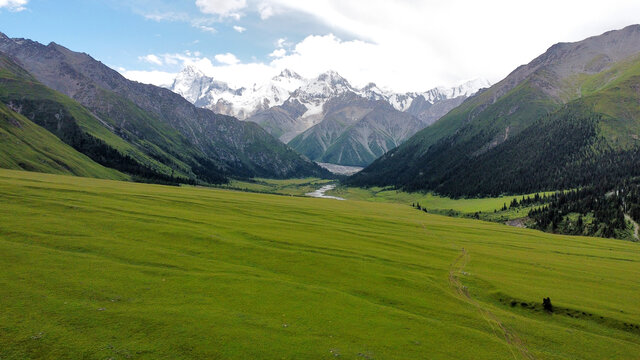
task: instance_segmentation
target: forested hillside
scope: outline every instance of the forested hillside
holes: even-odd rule
[[[624,178],[640,175],[637,157],[640,140],[640,60],[640,26],[632,26],[578,42],[558,44],[530,63],[517,69],[501,82],[471,98],[430,127],[422,131],[348,180],[348,184],[362,186],[392,185],[408,190],[429,190],[451,196],[477,196],[564,189],[597,184],[603,181],[614,183]]]

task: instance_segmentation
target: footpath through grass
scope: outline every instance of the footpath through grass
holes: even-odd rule
[[[348,358],[353,359],[637,359],[640,349],[640,248],[635,243],[595,238],[558,236],[491,223],[426,214],[401,204],[302,198],[187,187],[172,187],[0,170],[0,359],[252,359]],[[555,313],[546,313],[541,307],[542,297],[551,297]]]

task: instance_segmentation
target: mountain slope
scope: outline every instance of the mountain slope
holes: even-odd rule
[[[120,180],[128,179],[127,176],[115,170],[104,167],[64,143],[54,135],[19,114],[14,112],[5,105],[0,102],[0,168],[13,169],[91,177]]]
[[[196,105],[223,113],[236,115],[245,120],[257,123],[272,135],[291,145],[301,153],[316,161],[336,161],[343,165],[367,165],[381,154],[403,142],[409,136],[432,123],[478,90],[489,85],[486,81],[478,80],[468,82],[453,88],[437,88],[421,93],[415,92],[400,94],[381,89],[371,83],[360,89],[353,86],[344,78],[334,71],[328,71],[313,79],[305,79],[291,70],[286,70],[266,83],[248,88],[233,89],[225,83],[217,81],[191,66],[186,66],[172,84],[171,89],[184,96]],[[371,111],[381,114],[371,114],[370,118],[389,117],[388,122],[397,121],[399,125],[411,123],[407,129],[391,131],[388,126],[379,126],[379,120],[361,122],[357,130],[360,134],[344,134],[340,144],[332,144],[341,134],[333,133],[339,128],[346,132],[348,128],[336,123],[344,123],[344,119],[336,120],[330,103],[345,103],[345,97],[354,102],[349,107],[364,106],[359,112],[362,116]],[[387,106],[371,106],[376,102],[384,102]],[[330,147],[335,149],[329,154],[323,154]],[[324,129],[332,133],[323,133]],[[354,123],[353,118],[347,122]]]
[[[600,171],[611,166],[601,166],[600,161],[625,163],[629,150],[637,146],[634,136],[638,136],[637,93],[638,55],[640,51],[640,26],[631,26],[622,30],[610,32],[575,43],[557,44],[527,65],[521,66],[499,83],[477,94],[436,122],[350,179],[349,183],[359,185],[394,185],[413,190],[435,190],[449,195],[466,196],[561,188],[577,186],[593,180],[581,175],[588,171]],[[574,138],[577,132],[583,137]]]
[[[304,81],[301,86],[290,93],[287,100],[280,105],[269,107],[246,119],[248,121],[257,123],[266,129],[274,136],[278,136],[281,141],[288,143],[296,136],[316,124],[320,123],[328,112],[325,108],[325,104],[336,98],[351,94],[355,95],[357,91],[347,80],[334,71],[330,71],[320,75],[315,79]],[[353,95],[351,99],[358,100]]]
[[[305,84],[291,93],[291,95],[283,104],[270,107],[264,110],[260,110],[245,120],[258,123],[273,135],[288,143],[296,136],[316,125],[323,121],[330,110],[323,107],[330,101],[351,94],[373,102],[378,101],[385,102],[397,111],[412,115],[421,120],[422,125],[418,130],[429,125],[483,87],[489,84],[485,81],[480,80],[468,82],[460,86],[452,88],[436,88],[423,93],[414,93],[398,94],[382,90],[372,83],[360,89],[354,87],[345,79],[335,72],[330,71],[320,75],[315,79],[307,80]],[[356,101],[356,97],[350,97]]]
[[[106,127],[102,119],[98,118],[72,99],[41,84],[30,74],[11,59],[0,53],[0,103],[4,103],[13,110],[23,115],[32,122],[48,130],[65,143],[102,165],[122,171],[141,179],[154,181],[173,182],[186,179],[185,175],[177,169],[173,175],[173,170],[154,158],[153,153],[149,156],[135,146],[111,132],[112,128]],[[174,174],[177,179],[172,178]]]
[[[116,72],[85,54],[76,53],[54,43],[46,46],[26,39],[10,39],[0,34],[0,50],[16,58],[25,69],[46,86],[61,92],[79,102],[101,120],[102,125],[137,149],[165,166],[165,172],[170,174],[173,170],[208,181],[218,181],[222,176],[265,177],[317,176],[327,174],[323,169],[301,157],[254,124],[239,121],[227,116],[217,115],[208,110],[197,108],[180,96],[166,89],[129,81]]]
[[[325,105],[325,115],[323,120],[292,140],[289,145],[299,152],[316,161],[349,166],[365,166],[389,150],[396,147],[414,133],[423,128],[425,124],[410,114],[398,111],[388,103],[382,100],[375,101],[366,99],[352,93],[331,99]]]
[[[257,123],[307,157],[315,161],[351,166],[365,166],[389,150],[396,147],[418,131],[424,128],[475,92],[482,85],[487,83],[482,81],[470,82],[454,89],[436,88],[424,93],[392,94],[379,89],[375,84],[370,84],[362,89],[357,89],[351,86],[348,81],[335,72],[328,72],[309,82],[292,93],[290,98],[282,104],[257,113],[246,120]]]

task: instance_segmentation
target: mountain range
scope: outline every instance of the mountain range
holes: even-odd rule
[[[14,120],[4,120],[15,123],[29,121],[50,131],[66,144],[98,163],[135,177],[153,181],[214,183],[225,181],[228,176],[281,178],[311,176],[330,176],[328,172],[283,144],[257,125],[197,107],[168,89],[130,81],[87,54],[75,52],[54,43],[45,45],[26,39],[12,39],[0,33],[0,102],[6,106],[2,109]]]
[[[518,67],[503,80],[475,95],[397,148],[389,152],[348,180],[349,184],[361,186],[395,186],[410,190],[429,190],[452,196],[498,195],[502,193],[526,193],[542,190],[568,189],[601,182],[609,182],[640,175],[640,92],[640,25],[633,25],[620,30],[612,31],[577,42],[556,44],[528,64]]]
[[[306,79],[291,70],[284,70],[268,82],[248,88],[235,89],[223,82],[217,81],[192,66],[186,66],[177,76],[170,88],[196,105],[258,124],[271,134],[314,161],[353,166],[365,166],[387,151],[399,145],[418,131],[429,125],[465,100],[479,89],[491,85],[485,80],[471,81],[453,88],[435,88],[422,93],[415,92],[400,94],[381,89],[372,83],[362,88],[354,87],[335,71],[328,71],[312,79]]]
[[[331,177],[330,173],[313,162],[367,167],[346,180],[347,184],[358,186],[391,186],[411,191],[431,191],[450,196],[481,196],[575,188],[592,185],[603,187],[640,175],[640,51],[640,25],[634,25],[577,42],[556,44],[526,65],[519,66],[504,79],[471,95],[483,82],[476,82],[450,89],[435,89],[424,93],[390,94],[371,84],[359,89],[335,72],[327,72],[314,79],[305,79],[291,71],[284,71],[266,86],[256,86],[253,90],[231,89],[228,85],[208,78],[194,68],[186,68],[169,89],[133,82],[88,55],[72,51],[55,43],[45,45],[26,39],[12,39],[0,33],[0,155],[1,167],[117,179],[129,179],[167,183],[217,183],[227,181],[228,177]],[[206,109],[213,102],[221,107],[215,111],[243,111],[244,121]],[[440,112],[447,113],[429,125]]]

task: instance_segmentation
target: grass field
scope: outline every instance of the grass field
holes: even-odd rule
[[[296,196],[302,196],[319,188],[323,185],[329,183],[336,181],[316,178],[288,179],[265,179],[257,178],[250,180],[239,180],[233,179],[227,184],[217,186],[218,188],[243,191],[250,192],[267,193]]]
[[[335,189],[327,193],[328,194],[341,197],[352,200],[359,200],[379,202],[390,202],[402,204],[406,204],[419,203],[422,207],[434,212],[446,213],[450,211],[456,212],[462,215],[472,214],[478,212],[483,212],[486,220],[505,220],[527,216],[529,209],[525,209],[501,211],[503,205],[509,205],[513,199],[521,199],[523,195],[505,196],[490,198],[466,198],[454,199],[436,195],[432,193],[423,193],[417,192],[411,193],[388,188],[373,187],[369,188],[363,188],[339,186]],[[553,192],[538,193],[541,195],[551,195]],[[525,196],[529,196],[533,197],[534,194],[526,194]],[[495,209],[498,213],[494,214]]]
[[[640,352],[640,250],[636,243],[595,238],[558,236],[486,222],[426,214],[403,204],[301,198],[188,187],[170,187],[4,170],[0,174],[0,359],[229,359],[318,359],[323,358],[378,359],[637,359]],[[542,297],[551,297],[555,313],[542,311]]]

